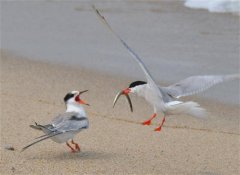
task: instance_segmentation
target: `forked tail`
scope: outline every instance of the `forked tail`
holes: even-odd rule
[[[177,115],[184,114],[199,118],[205,118],[207,115],[207,113],[205,109],[200,107],[200,105],[198,103],[190,101],[186,102],[176,101],[171,101],[173,102],[166,103],[166,114],[169,115]]]

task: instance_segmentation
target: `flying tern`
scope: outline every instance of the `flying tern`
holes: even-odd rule
[[[154,131],[160,131],[165,121],[165,117],[169,115],[187,114],[196,117],[204,117],[208,114],[205,109],[200,107],[198,103],[191,101],[184,102],[177,99],[184,96],[192,95],[203,91],[219,83],[226,81],[240,78],[240,75],[236,74],[232,75],[216,75],[194,76],[190,77],[183,80],[175,84],[171,85],[167,87],[161,87],[156,84],[153,78],[145,65],[140,58],[129,46],[118,34],[116,34],[106,20],[94,6],[92,6],[97,15],[100,19],[111,32],[116,36],[131,55],[134,60],[138,63],[145,75],[147,81],[135,81],[130,84],[129,87],[119,92],[116,96],[113,103],[113,108],[121,95],[125,95],[129,103],[131,111],[133,111],[132,103],[128,93],[134,93],[142,97],[153,106],[154,112],[150,119],[142,123],[144,125],[150,125],[152,120],[156,117],[158,112],[163,112],[164,116],[159,126]]]
[[[64,96],[64,101],[66,105],[67,110],[63,113],[54,118],[51,123],[46,125],[42,125],[35,123],[35,125],[30,125],[30,127],[35,129],[40,130],[46,134],[36,138],[34,142],[22,148],[22,152],[28,148],[33,145],[49,138],[58,143],[66,143],[66,145],[70,148],[72,152],[76,152],[80,151],[80,147],[79,144],[78,144],[73,141],[73,137],[83,129],[87,129],[89,126],[89,122],[86,114],[82,104],[90,106],[80,98],[80,95],[89,90],[87,90],[79,92],[80,91],[72,91],[66,94],[65,98]],[[71,140],[71,142],[74,146],[74,147],[70,145],[69,140]]]

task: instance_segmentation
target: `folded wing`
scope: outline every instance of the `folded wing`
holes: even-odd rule
[[[66,112],[62,114],[61,114],[52,121],[52,125],[53,125],[55,130],[62,131],[62,132],[69,131],[77,131],[79,130],[88,128],[89,124],[89,123],[88,119],[84,116],[78,116],[80,115],[79,113],[71,112]]]
[[[35,138],[35,141],[28,145],[21,149],[23,151],[32,146],[40,142],[53,137],[69,132],[79,131],[79,130],[88,128],[89,124],[88,120],[87,118],[83,116],[79,116],[79,114],[74,112],[66,112],[62,114],[61,114],[52,120],[52,123],[47,125],[42,125],[35,123],[35,125],[30,125],[30,127],[31,127],[38,130],[42,130],[45,134]]]

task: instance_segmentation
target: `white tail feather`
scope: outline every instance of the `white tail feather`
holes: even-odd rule
[[[186,102],[177,101],[173,101],[173,102],[166,103],[166,110],[167,108],[166,114],[169,115],[175,115],[186,114],[195,117],[201,118],[205,118],[207,115],[207,113],[205,109],[200,107],[200,105],[198,103],[190,101]]]

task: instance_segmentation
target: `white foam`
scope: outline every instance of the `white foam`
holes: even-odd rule
[[[186,0],[185,2],[185,6],[192,8],[203,9],[207,9],[211,12],[228,12],[235,13],[239,15],[240,15],[240,0]]]

